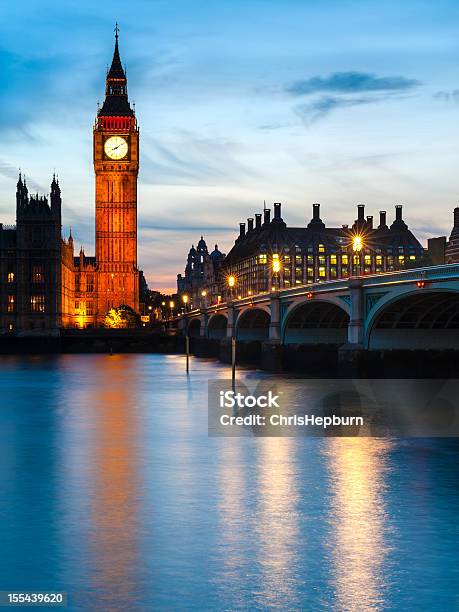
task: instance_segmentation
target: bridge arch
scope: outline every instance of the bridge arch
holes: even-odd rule
[[[208,337],[212,339],[220,339],[226,337],[227,333],[227,317],[222,314],[215,314],[210,317],[208,324]]]
[[[379,306],[368,321],[366,326],[365,347],[371,350],[392,349],[457,349],[459,345],[459,291],[450,289],[418,289],[405,292],[387,300]]]
[[[199,337],[200,335],[201,322],[199,318],[195,317],[188,321],[188,323],[187,332],[190,337]]]
[[[239,313],[236,322],[236,338],[239,340],[256,340],[263,341],[269,339],[270,313],[263,308],[251,307],[244,310]]]
[[[333,344],[340,345],[346,343],[349,318],[346,306],[335,300],[317,299],[312,299],[294,304],[285,314],[282,327],[282,340],[284,344]]]

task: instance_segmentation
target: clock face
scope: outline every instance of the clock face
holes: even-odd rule
[[[122,159],[127,155],[128,149],[128,144],[125,139],[120,136],[112,136],[105,141],[104,148],[106,155],[110,158],[114,160],[118,160]]]

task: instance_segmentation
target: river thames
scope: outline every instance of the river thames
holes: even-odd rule
[[[61,355],[42,357],[1,357],[0,383],[2,400],[0,465],[1,505],[0,538],[0,591],[67,591],[69,610],[329,610],[362,612],[384,610],[448,611],[459,608],[459,443],[454,439],[295,438],[209,437],[207,429],[207,380],[228,377],[228,368],[213,361],[193,360],[188,378],[183,357],[154,355]],[[240,375],[254,380],[267,375],[247,370]]]

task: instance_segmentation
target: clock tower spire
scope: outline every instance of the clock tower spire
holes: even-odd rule
[[[93,132],[93,148],[95,179],[96,231],[96,259],[98,282],[97,317],[99,323],[103,321],[109,309],[126,304],[138,312],[137,223],[137,180],[139,164],[139,132],[135,115],[128,100],[126,75],[121,63],[118,44],[119,32],[118,24],[115,26],[115,46],[111,66],[106,76],[105,99],[97,114]]]

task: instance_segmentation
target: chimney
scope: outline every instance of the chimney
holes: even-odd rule
[[[373,216],[367,216],[367,225],[369,229],[373,229]]]
[[[358,212],[358,216],[357,221],[363,223],[365,222],[365,218],[364,213],[365,205],[361,205],[363,204],[357,206]]]
[[[255,216],[255,227],[257,230],[261,228],[262,222],[262,214],[260,213],[256,213]]]
[[[254,219],[252,218],[248,218],[247,221],[247,231],[249,232],[253,230],[254,228]]]
[[[454,210],[454,227],[459,228],[459,207],[456,207]]]
[[[270,209],[265,209],[264,212],[264,224],[262,225],[266,225],[270,223],[270,213],[271,213]]]
[[[320,217],[320,204],[318,203],[314,203],[313,206],[313,216],[307,227],[309,228],[313,228],[320,229],[325,228],[325,224],[322,221]]]
[[[402,212],[402,205],[396,205],[395,207],[396,213],[396,217],[394,222],[392,223],[391,228],[406,229],[407,227],[406,223],[403,221]]]
[[[380,217],[379,224],[379,229],[385,229],[387,228],[386,215],[386,211],[380,211],[379,213]]]
[[[245,223],[240,223],[240,236],[241,238],[245,236]]]
[[[279,220],[281,219],[281,203],[274,203],[274,219]]]

